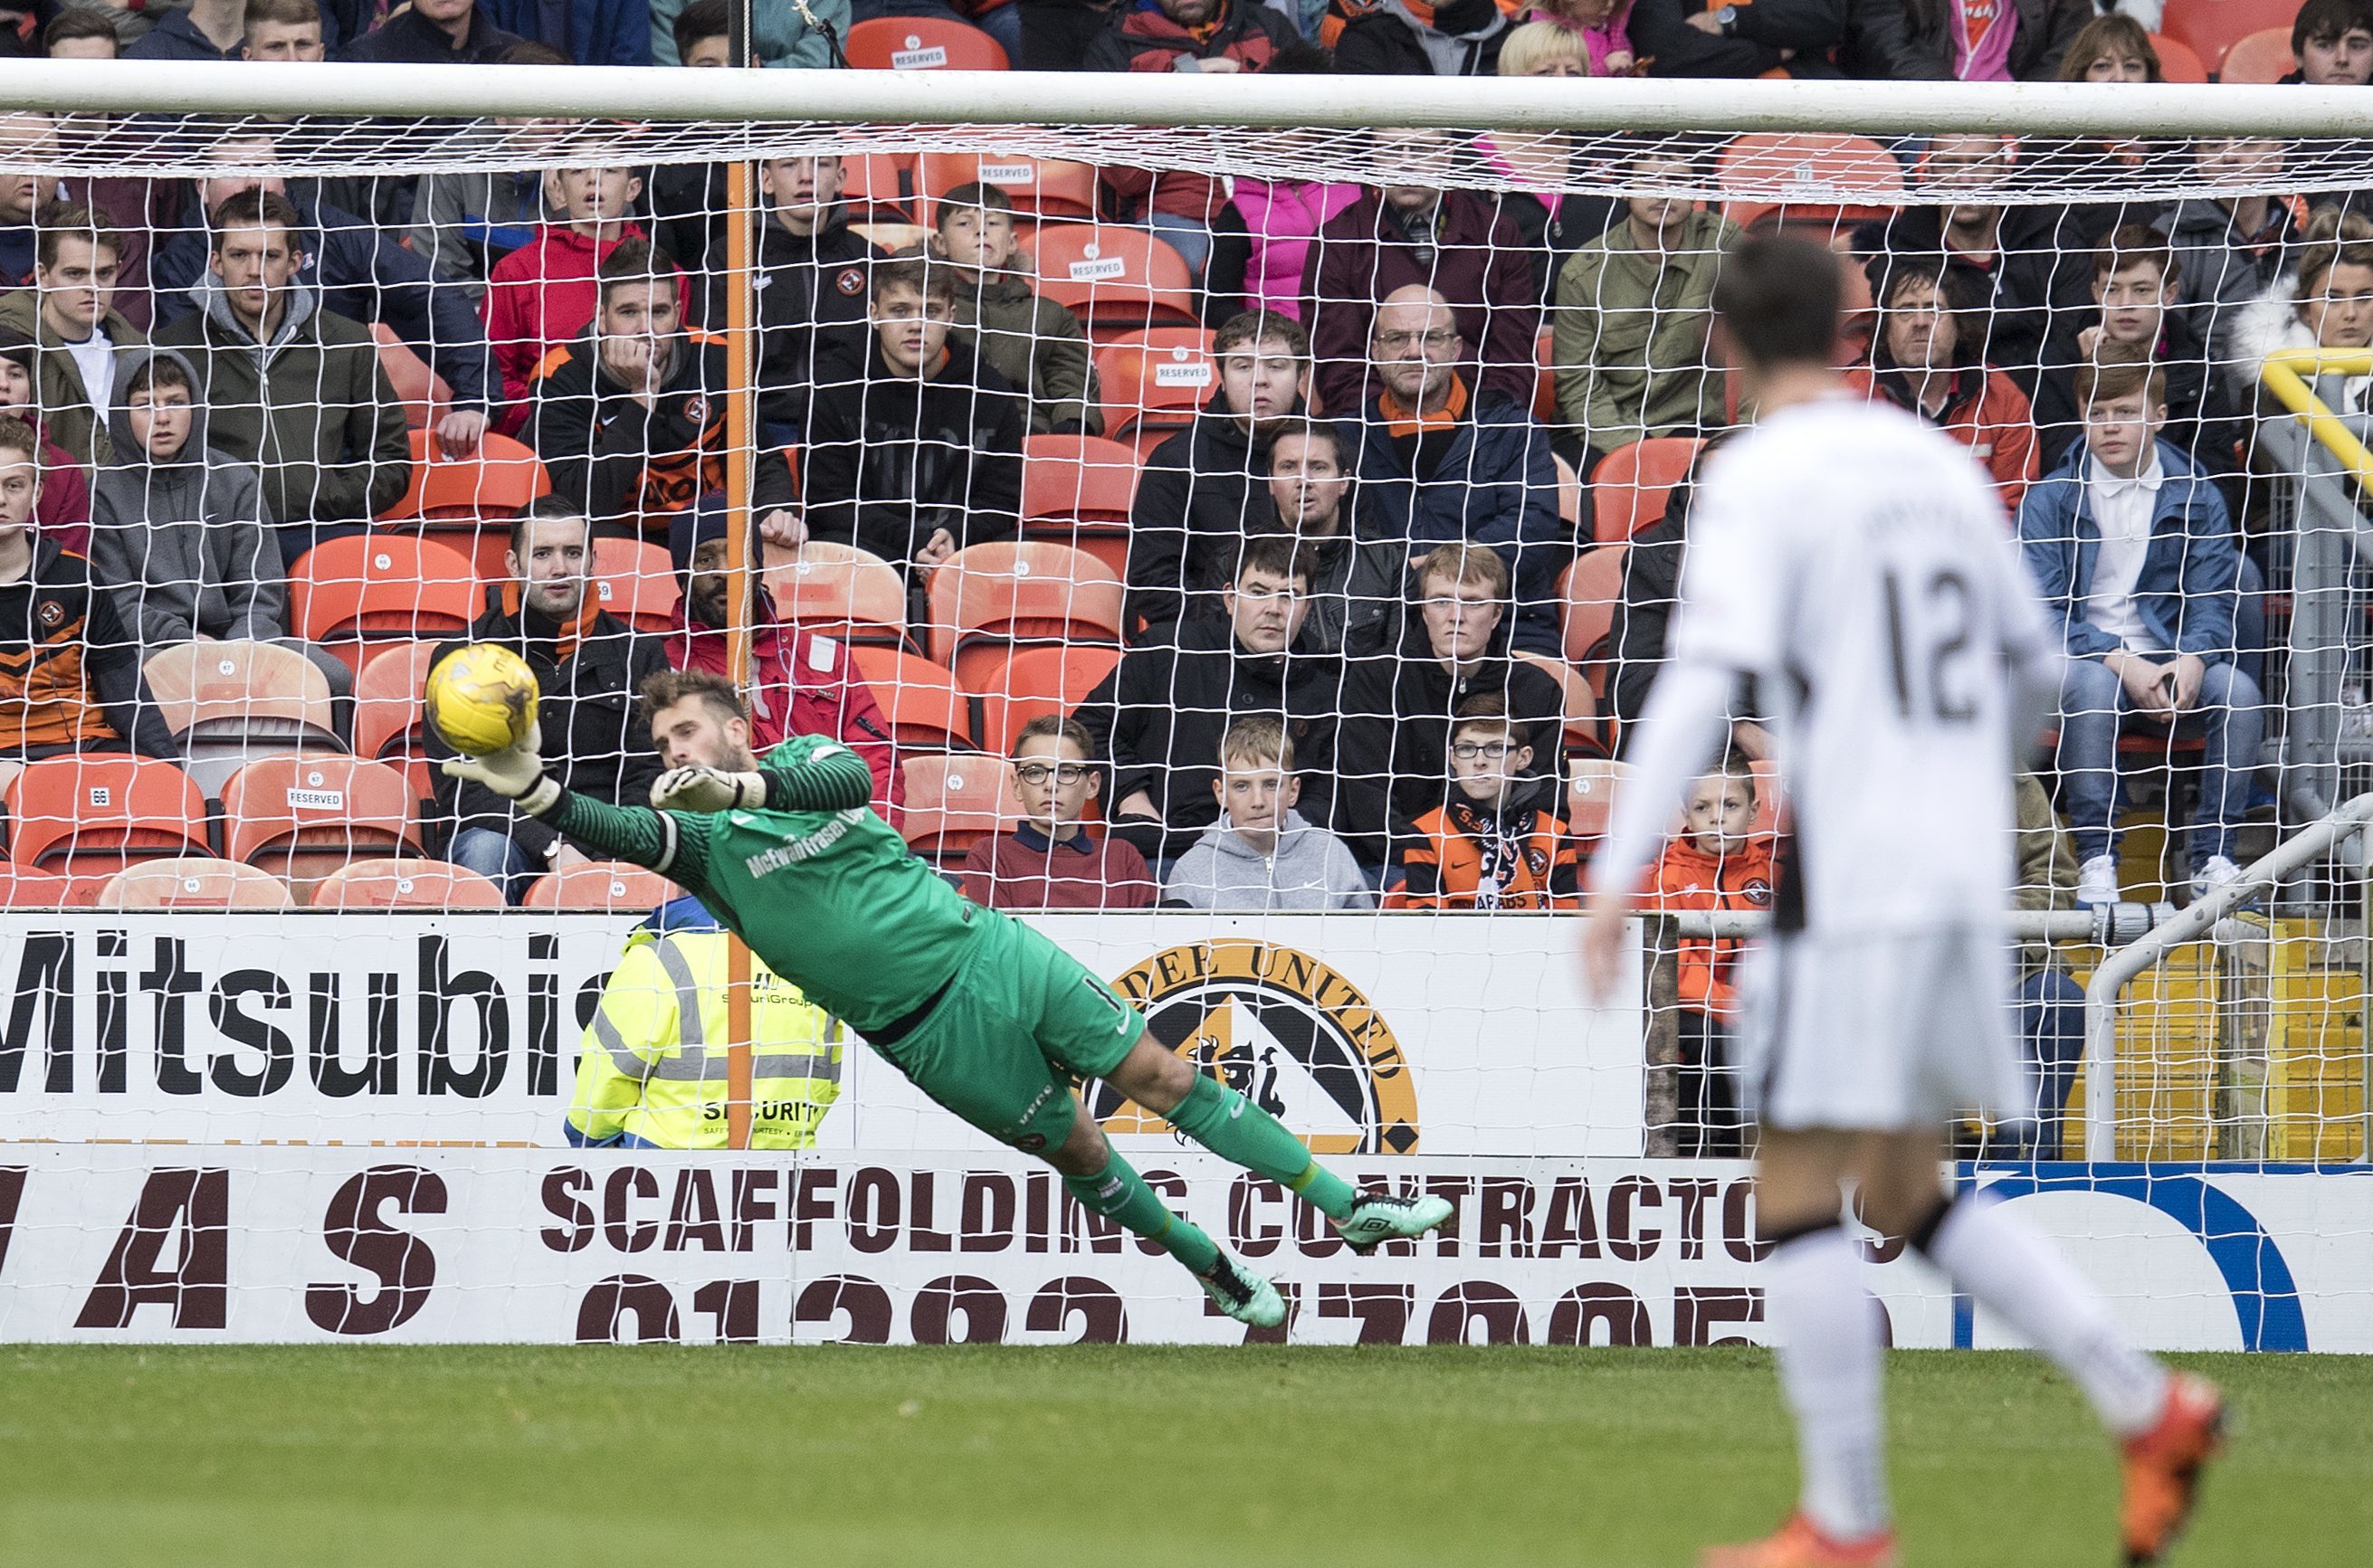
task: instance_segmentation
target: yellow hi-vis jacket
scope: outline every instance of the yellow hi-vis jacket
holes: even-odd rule
[[[583,1038],[567,1129],[571,1144],[688,1149],[723,1148],[728,1145],[729,935],[721,931],[680,929],[663,934],[639,927],[631,935]],[[752,1149],[796,1150],[812,1145],[816,1126],[839,1093],[843,1056],[842,1030],[837,1021],[753,956],[750,966],[753,1075]]]

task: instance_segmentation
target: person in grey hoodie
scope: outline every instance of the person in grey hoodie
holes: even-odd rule
[[[127,350],[123,353],[110,415],[112,459],[98,470],[91,494],[90,562],[96,585],[112,598],[119,618],[139,645],[139,657],[198,639],[273,642],[302,653],[325,675],[335,696],[351,691],[351,673],[342,661],[320,647],[286,634],[286,576],[275,531],[264,522],[261,484],[254,470],[208,447],[206,410],[194,397],[196,377],[189,362],[173,351]]]
[[[1265,716],[1242,719],[1229,727],[1221,744],[1221,776],[1212,785],[1222,809],[1221,819],[1175,863],[1163,883],[1163,906],[1249,912],[1363,910],[1375,908],[1375,897],[1349,848],[1330,832],[1307,821],[1293,807],[1299,794],[1291,740],[1278,718]]]

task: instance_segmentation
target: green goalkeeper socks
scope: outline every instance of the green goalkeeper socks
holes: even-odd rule
[[[1338,1223],[1349,1216],[1358,1198],[1355,1189],[1315,1161],[1306,1147],[1273,1117],[1207,1074],[1198,1074],[1193,1089],[1169,1114],[1171,1124],[1216,1154],[1263,1177],[1275,1180]]]
[[[1064,1176],[1063,1186],[1082,1206],[1160,1244],[1190,1271],[1199,1275],[1210,1272],[1221,1255],[1216,1244],[1194,1224],[1170,1212],[1144,1181],[1140,1175],[1116,1152],[1104,1171],[1093,1177]]]

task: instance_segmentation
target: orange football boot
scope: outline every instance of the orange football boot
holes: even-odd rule
[[[2193,1376],[2179,1373],[2171,1378],[2166,1406],[2153,1427],[2123,1444],[2123,1494],[2121,1521],[2127,1564],[2158,1563],[2180,1537],[2196,1505],[2202,1471],[2221,1447],[2226,1414],[2221,1395],[2212,1383]]]
[[[1882,1530],[1857,1541],[1842,1542],[1830,1539],[1801,1513],[1791,1516],[1774,1535],[1758,1542],[1709,1548],[1701,1556],[1701,1568],[1895,1568],[1898,1559],[1896,1537],[1891,1529]]]

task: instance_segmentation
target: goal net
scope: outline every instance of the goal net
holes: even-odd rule
[[[2366,1224],[2301,1168],[2368,1157],[2362,850],[2335,828],[2157,948],[2132,947],[2369,787],[2362,515],[2373,297],[2363,113],[2316,89],[1820,88],[1805,84],[1178,78],[233,66],[10,65],[0,171],[0,739],[7,827],[0,1237],[43,1284],[0,1333],[390,1334],[597,1338],[1198,1338],[1200,1297],[1036,1169],[937,1109],[644,867],[589,857],[441,769],[422,690],[448,645],[501,642],[538,672],[543,753],[573,791],[636,805],[669,759],[638,693],[662,669],[710,670],[742,691],[753,749],[823,733],[865,758],[878,810],[937,874],[1052,935],[1186,1053],[1366,1181],[1453,1195],[1468,1239],[1412,1284],[1353,1269],[1309,1207],[1183,1144],[1158,1117],[1091,1083],[1090,1109],[1215,1236],[1295,1275],[1296,1338],[1689,1342],[1760,1336],[1734,981],[1769,911],[1789,812],[1752,689],[1723,762],[1677,802],[1632,993],[1596,1005],[1574,978],[1572,920],[1676,609],[1698,464],[1755,413],[1711,323],[1724,253],[1757,229],[1812,234],[1841,257],[1848,392],[1911,409],[1969,447],[2076,659],[2054,732],[2017,761],[2016,1024],[2038,1098],[1959,1129],[1960,1180],[2077,1195],[2063,1220],[2151,1334],[2170,1343],[2325,1344],[2343,1272],[2236,1284],[2230,1236],[2314,1238]],[[1988,1341],[1909,1262],[1888,1278],[1900,1343]],[[2166,1225],[2208,1250],[2162,1266]]]

